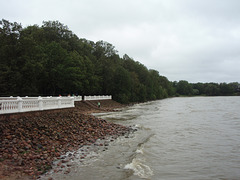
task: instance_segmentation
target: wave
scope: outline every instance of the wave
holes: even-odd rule
[[[150,132],[144,131],[146,133],[144,133],[145,135],[142,134],[142,137],[138,139],[138,143],[136,147],[136,149],[134,153],[131,157],[132,161],[124,166],[124,169],[127,170],[132,170],[134,175],[135,175],[141,178],[148,179],[152,176],[154,175],[152,169],[145,163],[147,163],[145,159],[146,154],[144,152],[145,149],[144,148],[145,145],[150,139],[154,134]],[[143,128],[142,126],[141,128]],[[138,127],[139,129],[139,126]]]
[[[129,169],[134,171],[134,175],[136,175],[140,177],[141,178],[151,178],[149,177],[153,176],[153,172],[150,167],[145,164],[144,165],[144,161],[140,159],[136,158],[134,158],[131,163],[130,163],[126,165],[125,165],[124,169]]]

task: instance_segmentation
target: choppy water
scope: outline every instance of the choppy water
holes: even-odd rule
[[[201,180],[214,179],[240,179],[240,97],[192,97],[188,98],[173,98],[140,104],[125,108],[120,112],[96,114],[97,116],[116,123],[138,127],[138,131],[128,137],[122,137],[113,142],[103,151],[98,149],[82,162],[78,163],[78,159],[76,160],[71,172],[66,175],[61,174],[52,176],[56,179],[101,179],[126,180],[149,179],[157,180],[180,179],[197,179]]]

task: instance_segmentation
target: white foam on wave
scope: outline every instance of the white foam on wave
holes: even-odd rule
[[[137,148],[136,153],[143,154],[144,152],[143,153],[143,148],[139,149],[138,150]]]
[[[139,124],[135,124],[134,127],[138,129],[142,129],[143,127],[143,126]]]
[[[124,169],[130,169],[134,171],[134,175],[136,175],[140,177],[141,178],[148,178],[152,176],[153,174],[153,172],[150,167],[144,164],[138,159],[133,159],[131,163],[126,165],[125,165]]]

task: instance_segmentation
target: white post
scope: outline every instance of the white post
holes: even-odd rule
[[[61,108],[61,96],[56,98],[58,99],[58,108]]]
[[[22,112],[22,106],[23,102],[22,98],[18,96],[17,98],[18,102],[18,112]]]
[[[74,97],[72,97],[71,102],[72,107],[75,107],[74,102]]]
[[[39,106],[39,110],[43,110],[43,101],[41,96],[39,96],[38,99]]]

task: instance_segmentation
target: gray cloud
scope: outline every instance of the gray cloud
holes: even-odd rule
[[[24,0],[20,1],[16,0],[0,0],[1,8],[0,14],[2,18],[12,21],[21,22],[24,26],[36,24],[41,25],[43,20],[58,20],[66,25],[76,34],[81,38],[85,38],[93,41],[104,40],[114,45],[121,55],[126,54],[150,68],[158,70],[160,74],[168,77],[171,81],[184,79],[193,82],[227,82],[240,81],[240,75],[239,71],[240,63],[240,1],[236,0],[180,0],[120,0],[78,0],[60,1],[34,0],[36,1]]]

